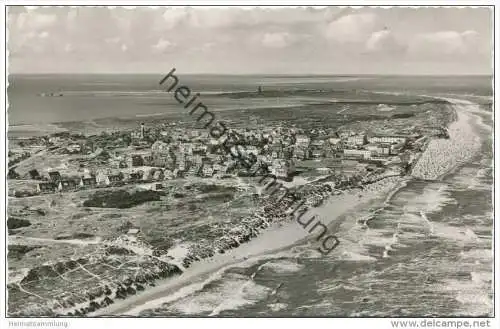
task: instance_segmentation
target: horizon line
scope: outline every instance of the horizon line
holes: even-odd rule
[[[179,75],[193,75],[216,76],[265,76],[274,77],[278,76],[289,77],[303,77],[307,76],[324,77],[339,77],[382,76],[388,77],[392,76],[396,77],[401,76],[443,77],[458,76],[485,76],[494,77],[494,73],[472,73],[456,74],[452,73],[448,74],[438,74],[398,73],[390,73],[386,74],[378,73],[328,73],[324,74],[312,73],[224,73],[202,72],[195,73],[194,71],[190,73],[183,73]],[[89,73],[81,72],[9,72],[6,76],[15,75],[162,75],[166,73],[142,72],[129,72],[125,73],[115,72],[93,72]]]

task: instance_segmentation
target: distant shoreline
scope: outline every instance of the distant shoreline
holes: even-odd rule
[[[425,78],[434,77],[438,78],[455,77],[493,77],[494,73],[472,74],[449,74],[445,75],[427,74],[414,74],[410,75],[406,74],[344,74],[312,74],[294,73],[280,74],[258,73],[226,73],[212,72],[192,73],[184,73],[183,76],[197,76],[244,77],[284,77],[288,78],[305,77],[385,77],[420,77]],[[44,76],[113,76],[162,76],[156,72],[133,73],[111,72],[97,72],[93,73],[81,72],[67,72],[63,73],[57,72],[39,72],[35,73],[15,72],[10,72],[8,76],[31,76],[35,77]]]

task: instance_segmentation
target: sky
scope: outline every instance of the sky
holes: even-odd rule
[[[492,74],[492,41],[493,11],[488,8],[396,8],[284,7],[274,8],[258,7],[248,8],[230,7],[226,8],[208,7],[45,7],[31,8],[10,6],[8,10],[8,63],[10,73],[153,73],[168,72],[174,66],[181,73],[244,74],[428,74],[438,75],[461,74]]]

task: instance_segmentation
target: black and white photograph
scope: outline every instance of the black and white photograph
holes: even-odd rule
[[[18,4],[12,0],[5,7],[4,173],[5,249],[4,315],[10,327],[27,327],[30,320],[53,321],[51,328],[65,326],[75,318],[130,319],[163,318],[164,329],[172,318],[279,318],[386,319],[374,328],[495,328],[494,234],[494,6],[385,6],[369,3],[370,7],[301,4],[272,6],[235,4],[220,5],[117,3],[87,5],[79,2]]]

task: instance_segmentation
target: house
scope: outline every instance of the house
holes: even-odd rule
[[[152,153],[168,153],[169,149],[169,145],[167,143],[160,141],[156,141],[156,142],[152,144],[151,149]]]
[[[81,177],[79,184],[80,187],[85,188],[91,188],[96,186],[97,185],[96,178],[94,177],[87,178],[83,177]]]
[[[107,174],[103,172],[99,172],[96,177],[96,184],[99,185],[109,185],[110,183],[110,182],[109,178]]]
[[[355,135],[347,137],[347,143],[353,145],[363,145],[367,143],[367,139],[366,135],[362,134],[358,135]]]
[[[52,193],[56,192],[57,186],[55,183],[49,182],[43,182],[37,184],[37,193]]]
[[[320,139],[312,141],[310,145],[313,147],[319,148],[323,146],[324,146],[325,142],[324,140]]]
[[[153,156],[151,155],[144,155],[143,157],[143,161],[145,166],[152,166],[153,164]]]
[[[167,180],[168,180],[173,178],[173,174],[172,170],[166,169],[163,172],[164,178],[162,179]]]
[[[197,175],[201,172],[203,164],[194,163],[194,164],[185,168],[187,177],[188,176],[193,176]]]
[[[372,152],[372,155],[381,156],[386,155],[390,155],[390,150],[391,148],[389,144],[369,144],[365,146],[366,149]]]
[[[337,150],[341,150],[343,147],[342,139],[333,137],[335,138],[330,138],[328,139],[329,143],[330,144],[332,149]]]
[[[134,140],[138,140],[142,139],[141,133],[137,131],[134,131],[130,133],[131,139]]]
[[[179,151],[184,154],[187,155],[192,155],[193,151],[193,145],[190,143],[181,143],[179,146]]]
[[[59,182],[62,178],[61,174],[57,171],[52,171],[48,172],[49,177],[51,182],[55,182],[55,183]]]
[[[394,135],[375,135],[369,137],[368,140],[371,143],[385,143],[392,144],[401,143],[405,144],[407,142],[407,138],[406,136]]]
[[[127,235],[131,235],[133,236],[137,235],[140,231],[140,229],[138,228],[130,228],[127,233]]]
[[[143,173],[141,180],[142,179],[144,181],[150,181],[152,180],[152,176],[153,176],[152,170],[145,170]]]
[[[176,159],[177,169],[179,169],[181,171],[185,171],[187,167],[186,159],[183,155],[182,157],[177,157]]]
[[[158,170],[154,171],[154,172],[152,176],[152,179],[156,181],[163,180],[164,178],[164,174],[162,170]]]
[[[156,152],[152,154],[152,156],[151,165],[157,167],[166,167],[172,164],[173,160],[171,158],[170,154],[166,153],[162,153]]]
[[[259,149],[258,147],[251,145],[250,145],[246,147],[246,153],[245,151],[246,155],[252,154],[257,155],[258,155],[260,150]]]
[[[62,192],[66,192],[74,190],[77,188],[77,183],[73,180],[61,180],[58,185],[58,191]]]
[[[224,166],[221,164],[217,164],[217,163],[213,165],[213,168],[214,172],[222,172],[224,170]]]
[[[320,148],[316,148],[311,151],[311,157],[314,158],[320,158],[325,156],[325,152],[321,149]]]
[[[139,167],[144,165],[144,160],[142,156],[140,155],[133,155],[132,154],[131,159],[130,167]]]
[[[295,147],[293,156],[297,159],[309,159],[310,157],[311,152],[310,151],[308,148],[300,147]]]
[[[398,155],[402,150],[404,146],[403,144],[397,144],[395,145],[391,145],[390,149],[390,153],[394,155]]]
[[[41,175],[40,174],[36,169],[33,169],[29,171],[29,177],[32,179],[36,180],[41,179]]]
[[[193,154],[196,154],[205,155],[208,149],[209,148],[205,145],[201,143],[195,143],[193,147]]]
[[[295,144],[299,146],[308,147],[310,143],[310,139],[308,136],[304,135],[296,135],[295,140]]]
[[[130,173],[129,181],[130,180],[132,182],[137,182],[141,180],[143,176],[143,173],[141,172],[134,172]]]
[[[284,149],[282,156],[283,158],[288,159],[292,158],[292,157],[294,153],[292,149],[288,148],[286,149]]]
[[[371,157],[371,151],[369,150],[348,149],[344,149],[343,154],[344,152],[344,157],[349,158],[354,158],[358,159],[361,158],[366,159],[370,159]]]
[[[202,175],[205,177],[212,177],[214,173],[214,169],[212,165],[207,163],[203,165],[202,171]]]
[[[124,175],[121,173],[117,173],[119,174],[109,175],[108,176],[109,184],[115,184],[123,181]]]
[[[195,165],[202,165],[203,163],[203,157],[199,156],[193,156],[191,160],[192,164]]]

